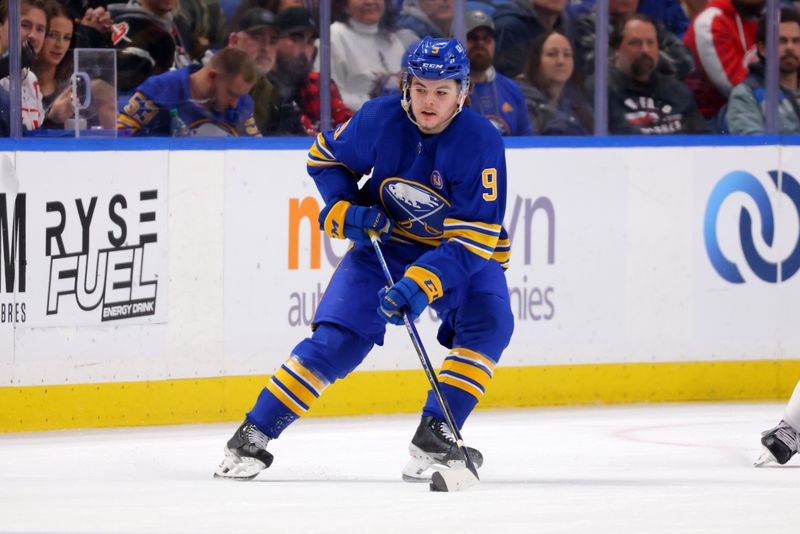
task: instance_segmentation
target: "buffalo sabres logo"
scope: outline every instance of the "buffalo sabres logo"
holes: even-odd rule
[[[421,184],[395,177],[384,180],[380,187],[381,202],[396,223],[396,227],[400,232],[412,237],[424,239],[436,239],[442,236],[443,221],[450,205],[446,200],[433,190]]]
[[[438,170],[434,170],[431,175],[431,183],[434,187],[438,189],[442,189],[443,185],[443,182],[442,177],[439,171]]]

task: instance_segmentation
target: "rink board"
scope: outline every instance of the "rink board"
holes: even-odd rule
[[[274,370],[304,336],[329,277],[347,246],[321,235],[315,222],[322,202],[304,168],[304,149],[234,150],[133,150],[116,145],[96,151],[53,150],[2,153],[0,195],[0,431],[226,420],[238,419]],[[798,192],[793,188],[800,173],[800,148],[790,145],[751,146],[528,147],[508,149],[509,189],[505,225],[513,239],[512,267],[507,273],[516,322],[515,333],[482,406],[523,406],[583,403],[782,399],[800,378],[800,330],[792,325],[800,310]],[[333,386],[313,409],[315,415],[404,412],[419,409],[427,385],[404,329],[391,329],[384,347],[375,350],[349,380]],[[418,326],[437,365],[446,353],[435,344],[436,319],[425,313]]]

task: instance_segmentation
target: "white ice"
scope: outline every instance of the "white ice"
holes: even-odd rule
[[[483,533],[528,532],[561,533],[800,533],[800,461],[796,457],[784,467],[752,468],[760,450],[760,432],[778,423],[784,405],[728,403],[537,409],[475,412],[463,432],[466,443],[482,449],[486,459],[479,486],[461,493],[431,493],[425,485],[399,481],[408,443],[418,416],[301,419],[269,446],[275,457],[274,465],[252,482],[215,481],[210,474],[222,457],[222,448],[237,423],[0,435],[0,532],[131,533],[135,532],[192,533],[310,532]]]

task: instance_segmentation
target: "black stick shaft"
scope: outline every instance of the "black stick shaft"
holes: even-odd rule
[[[464,458],[466,467],[472,472],[479,481],[477,470],[468,454],[467,449],[460,432],[456,425],[448,403],[441,393],[440,385],[414,323],[409,319],[407,315],[403,314],[404,323],[435,396],[444,414],[446,421],[454,436],[457,444]],[[390,287],[394,285],[394,281],[382,252],[378,235],[373,232],[369,232],[370,238],[383,272]]]

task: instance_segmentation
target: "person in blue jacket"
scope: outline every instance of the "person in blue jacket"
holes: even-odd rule
[[[471,78],[472,85],[470,95],[471,107],[489,120],[503,136],[514,136],[533,135],[524,96],[518,85],[512,80],[496,71],[493,65],[496,47],[494,22],[490,16],[481,10],[469,10],[465,16],[468,55],[470,60]]]
[[[410,55],[402,83],[402,97],[386,96],[367,101],[347,123],[318,135],[309,152],[306,166],[326,205],[319,216],[320,228],[332,237],[354,242],[332,277],[314,317],[311,336],[301,341],[267,384],[226,447],[215,477],[251,479],[274,461],[266,445],[311,408],[316,400],[334,380],[344,378],[361,363],[375,344],[383,345],[386,323],[403,324],[403,314],[413,321],[430,305],[441,320],[437,339],[448,351],[439,373],[442,394],[446,399],[460,429],[491,383],[493,370],[510,339],[514,327],[505,272],[510,256],[510,241],[502,225],[506,206],[506,166],[503,140],[491,123],[466,105],[470,69],[465,47],[455,39],[424,37]],[[410,443],[410,459],[403,471],[404,480],[426,480],[433,465],[450,465],[462,458],[434,395],[429,391],[419,425]],[[388,288],[367,231],[379,233],[388,267],[397,283]],[[484,459],[477,449],[469,449],[470,458],[478,468]],[[362,177],[372,174],[361,188],[357,187]]]

